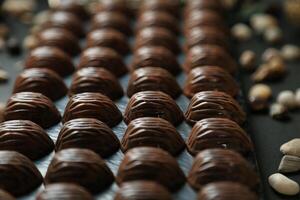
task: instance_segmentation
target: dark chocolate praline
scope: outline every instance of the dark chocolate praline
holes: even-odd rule
[[[46,186],[46,188],[37,194],[36,199],[37,200],[93,200],[93,198],[91,194],[82,187],[78,185],[69,183],[53,183],[55,184],[50,184]]]
[[[0,153],[0,178],[1,176],[0,183],[0,188],[4,190],[17,197],[30,193],[40,185],[42,184],[43,178],[41,174],[32,161],[25,156],[17,152],[13,151],[6,151],[2,150]]]
[[[183,150],[185,146],[184,141],[173,125],[169,122],[161,118],[147,117],[138,118],[131,121],[128,126],[121,142],[122,151],[125,152],[133,148],[141,146],[150,146],[159,148],[163,149],[169,153],[174,156],[178,154]]]
[[[175,191],[182,187],[185,182],[185,176],[183,172],[180,168],[175,158],[165,151],[161,149],[152,147],[138,147],[130,150],[125,154],[124,158],[119,167],[116,180],[118,185],[120,185],[126,182],[134,181],[139,180],[151,180],[163,185],[171,191]]]
[[[127,89],[127,95],[130,97],[136,93],[138,92],[145,91],[161,91],[169,95],[173,98],[177,98],[181,93],[181,89],[176,80],[175,77],[166,70],[162,68],[156,67],[145,67],[137,69],[131,74]]]
[[[157,11],[169,13],[175,17],[179,17],[180,15],[180,9],[181,5],[179,0],[149,0],[147,1],[142,1],[141,5],[140,6],[140,13],[142,13],[146,11]]]
[[[252,189],[256,189],[259,183],[259,179],[253,168],[250,165],[241,155],[235,152],[230,150],[220,149],[210,149],[199,152],[195,159],[191,169],[188,176],[188,181],[191,186],[196,190],[200,190],[205,185],[213,182],[226,181],[231,181],[240,183],[245,185]]]
[[[134,14],[131,9],[128,2],[125,0],[113,0],[115,1],[109,0],[102,0],[101,3],[97,4],[97,5],[96,9],[95,9],[97,13],[102,13],[107,11],[110,12],[117,12],[123,15],[128,17],[129,18],[133,17]]]
[[[223,92],[215,91],[204,91],[195,94],[191,100],[186,112],[185,117],[188,123],[192,125],[201,120],[207,118],[227,118],[232,120],[242,125],[246,118],[246,114],[236,100],[229,95]]]
[[[118,99],[123,96],[123,90],[118,80],[112,73],[107,70],[103,68],[90,67],[86,67],[81,69],[77,71],[73,77],[69,92],[69,95],[72,96],[72,95],[86,92],[98,92],[103,94],[107,96],[113,100]]]
[[[220,13],[221,15],[224,11],[223,3],[219,0],[208,0],[210,1],[204,0],[190,0],[188,1],[187,2],[184,11],[184,16],[186,17],[192,12],[190,11],[197,10],[211,10]]]
[[[130,48],[126,37],[120,32],[116,30],[112,29],[98,29],[91,32],[87,35],[87,48],[95,46],[105,47],[113,49],[119,53],[121,55],[126,55],[130,52]]]
[[[55,150],[58,151],[69,148],[82,148],[89,149],[93,151],[99,155],[104,158],[108,157],[114,153],[119,149],[120,144],[118,139],[111,129],[104,123],[98,120],[90,118],[80,118],[74,119],[69,121],[64,124],[57,138]]]
[[[120,187],[120,188],[117,192],[115,198],[114,196],[114,200],[166,200],[172,200],[172,197],[168,190],[163,186],[158,183],[152,181],[142,180],[138,180],[136,181],[132,181],[123,183]]]
[[[49,98],[45,96],[40,93],[28,92],[20,92],[13,95],[8,99],[4,113],[4,117],[5,121],[12,120],[29,120],[39,125],[44,128],[48,128],[56,124],[61,121],[61,116],[59,112],[53,103]]]
[[[109,48],[103,47],[91,47],[82,52],[79,63],[78,67],[80,68],[89,67],[95,67],[104,68],[111,72],[116,76],[119,77],[127,73],[129,71],[128,70],[121,56],[114,50]]]
[[[77,184],[85,188],[90,192],[94,194],[99,192],[105,189],[111,185],[114,180],[114,175],[106,164],[104,160],[92,151],[87,149],[83,149],[69,148],[60,151],[56,153],[51,162],[49,166],[45,178],[46,188],[48,184],[63,182],[68,183],[72,183]]]
[[[0,150],[7,150],[16,151],[26,156],[32,160],[36,160],[41,158],[50,153],[54,148],[54,144],[52,140],[42,128],[36,124],[30,121],[26,120],[11,120],[0,123]]]
[[[1,189],[0,190],[0,199],[3,200],[16,200],[12,195],[5,191]]]
[[[64,11],[72,13],[79,17],[80,19],[85,20],[89,18],[89,14],[87,10],[86,10],[84,5],[78,0],[65,0],[61,1],[56,1],[52,4],[50,4],[51,9],[55,10],[56,11]]]
[[[135,94],[131,97],[127,105],[124,115],[124,120],[127,125],[133,120],[137,118],[144,117],[155,117],[162,118],[170,122],[174,125],[177,125],[182,122],[183,118],[182,112],[174,100],[168,95],[162,92],[158,91],[143,91]]]
[[[77,94],[71,97],[65,109],[63,119],[63,123],[64,123],[73,119],[80,118],[92,118],[97,119],[105,123],[109,126],[112,127],[118,124],[122,119],[122,114],[112,100],[111,100],[106,96],[99,93],[95,93],[88,92],[84,93]]]
[[[164,47],[160,46],[146,46],[138,49],[134,52],[133,57],[132,64],[131,66],[133,70],[135,69],[152,66],[155,67],[159,67],[163,68],[167,70],[174,75],[178,74],[181,70],[181,68],[177,60],[175,55],[169,50]]]
[[[238,95],[239,91],[239,87],[237,83],[234,79],[228,72],[221,68],[216,66],[204,66],[200,67],[197,67],[191,70],[188,75],[185,82],[184,87],[184,93],[187,97],[191,98],[197,93],[203,91],[221,91],[226,93],[234,97]]]
[[[253,150],[253,146],[251,141],[243,129],[235,122],[225,118],[208,118],[197,122],[193,127],[187,141],[188,152],[194,156],[201,151],[206,149],[215,148],[230,149],[238,152],[244,155],[246,155]]]
[[[58,73],[59,75],[64,76],[70,75],[75,69],[71,59],[68,54],[64,52],[60,49],[55,47],[43,46],[41,47],[36,48],[30,52],[25,62],[25,67],[26,69],[31,68],[47,68],[52,70]]]
[[[67,94],[67,87],[60,76],[58,74],[51,70],[44,68],[33,68],[31,69],[27,69],[22,72],[16,79],[13,91],[13,93],[24,92],[34,92],[41,93],[49,98],[53,101],[55,101],[61,98]]]

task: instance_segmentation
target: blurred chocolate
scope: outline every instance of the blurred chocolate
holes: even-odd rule
[[[0,123],[0,150],[7,150],[16,151],[26,156],[32,160],[36,160],[41,158],[50,153],[54,148],[54,144],[52,140],[42,128],[36,124],[30,121],[26,120],[13,120]]]
[[[83,4],[79,1],[81,0],[64,0],[60,1],[53,1],[53,4],[50,4],[50,8],[56,11],[64,11],[72,13],[79,17],[80,19],[85,20],[89,18],[89,15]]]
[[[102,13],[107,11],[112,12],[117,12],[125,16],[129,17],[129,18],[133,16],[133,14],[131,10],[128,5],[128,2],[125,0],[101,0],[101,1],[98,5],[97,3],[97,8],[95,9],[97,13]]]
[[[122,57],[114,50],[109,48],[103,47],[91,47],[82,52],[79,63],[79,68],[90,67],[95,67],[104,68],[111,72],[118,77],[119,77],[127,73],[128,71],[126,66],[122,59]]]
[[[209,183],[223,181],[231,181],[243,184],[247,186],[252,189],[256,189],[259,183],[259,179],[253,168],[249,164],[241,155],[235,152],[230,150],[218,149],[210,149],[199,152],[195,159],[191,169],[188,176],[188,181],[191,186],[196,190],[200,190],[203,186]]]
[[[43,183],[43,178],[39,171],[31,160],[30,160],[25,156],[17,152],[13,151],[6,151],[2,150],[0,153],[1,162],[0,163],[0,188],[17,197],[22,196],[31,192]]]
[[[134,181],[139,180],[151,180],[163,185],[171,191],[175,191],[182,187],[185,182],[185,176],[183,172],[180,168],[175,158],[165,151],[161,149],[152,147],[138,147],[130,150],[125,154],[124,158],[119,167],[116,180],[118,185],[120,185],[126,182]]]
[[[72,95],[86,92],[98,92],[103,94],[107,96],[113,100],[118,99],[123,96],[123,90],[118,80],[112,73],[107,70],[103,68],[90,67],[86,67],[81,69],[77,71],[73,77],[73,79],[70,88],[69,93],[72,97]]]
[[[91,150],[84,149],[69,148],[60,151],[56,153],[51,162],[49,166],[45,178],[46,188],[48,184],[55,183],[63,182],[68,183],[73,183],[81,186],[85,188],[90,192],[94,194],[99,192],[105,189],[111,185],[114,180],[114,176],[113,174],[106,164],[104,160]]]
[[[181,70],[181,68],[178,62],[176,57],[172,52],[165,48],[161,46],[145,46],[147,47],[142,47],[135,51],[133,55],[132,66],[132,70],[145,67],[159,67],[163,68],[167,70],[174,75],[178,74]]]
[[[197,93],[203,91],[221,91],[226,93],[234,97],[239,93],[239,87],[237,83],[234,79],[228,72],[221,68],[216,66],[204,66],[202,67],[197,67],[191,70],[188,75],[185,82],[184,89],[184,93],[187,97],[191,98]]]
[[[130,52],[130,48],[126,37],[120,32],[116,30],[112,29],[102,29],[98,30],[98,29],[91,32],[87,35],[87,47],[91,47],[96,46],[105,47],[113,49],[119,53],[121,55],[126,55]]]
[[[187,141],[188,152],[194,156],[202,150],[214,148],[218,148],[229,149],[236,151],[244,155],[246,155],[253,150],[253,145],[250,139],[242,128],[236,123],[228,119],[224,118],[208,118],[197,122],[193,127]]]
[[[185,17],[189,16],[190,13],[195,10],[211,10],[220,13],[221,15],[224,11],[223,2],[222,4],[221,0],[188,0],[186,3],[186,5],[184,11],[184,15]]]
[[[52,100],[55,101],[61,98],[67,94],[67,88],[61,77],[53,71],[45,68],[31,68],[33,69],[28,69],[23,71],[16,79],[13,91],[13,93],[24,92],[35,92],[40,93],[46,96]]]
[[[114,153],[119,149],[120,144],[118,139],[111,129],[104,123],[98,120],[89,118],[79,118],[77,119],[71,120],[65,123],[60,131],[57,139],[56,144],[55,150],[58,151],[69,148],[78,148],[89,149],[93,151],[99,155],[104,158],[108,157]]]
[[[182,122],[183,118],[182,112],[174,100],[168,95],[162,92],[158,91],[143,91],[135,94],[131,97],[127,105],[124,115],[124,120],[127,125],[133,120],[137,118],[144,117],[153,117],[162,118],[170,122],[174,125],[177,125]]]
[[[172,197],[168,190],[166,189],[161,185],[152,181],[143,180],[140,180],[136,181],[126,182],[121,185],[119,190],[118,190],[114,199],[115,200],[167,200],[172,200]]]
[[[75,69],[71,59],[68,55],[69,54],[65,53],[61,50],[59,48],[46,46],[36,48],[30,52],[26,60],[25,61],[25,67],[26,69],[31,68],[47,68],[52,70],[58,73],[59,75],[64,76],[70,75]]]
[[[226,70],[230,73],[232,74],[236,72],[237,68],[237,66],[234,60],[228,52],[221,47],[214,45],[198,45],[193,47],[188,51],[184,65],[183,65],[186,72],[188,72],[192,69],[196,67],[209,65],[212,66],[217,66],[221,67]]]
[[[118,124],[122,119],[122,114],[112,100],[111,100],[106,96],[99,93],[95,93],[85,92],[87,93],[82,93],[74,95],[70,98],[65,110],[63,118],[63,123],[64,123],[73,119],[80,118],[92,118],[97,119],[105,123],[109,126],[112,127]]]
[[[142,68],[137,69],[131,74],[130,79],[128,85],[127,91],[127,95],[130,97],[136,93],[138,92],[145,91],[161,91],[169,95],[173,98],[177,98],[181,93],[181,89],[177,82],[176,81],[175,77],[166,70],[162,68],[156,67],[144,67]]]
[[[5,191],[1,189],[0,190],[0,199],[3,200],[16,200],[12,195]]]
[[[141,3],[139,12],[142,13],[146,11],[157,11],[169,13],[175,17],[180,17],[180,6],[181,8],[180,1],[178,0],[149,0],[145,1],[142,1]]]
[[[168,152],[174,156],[178,154],[184,149],[185,145],[184,141],[173,125],[169,122],[161,118],[149,117],[145,117],[141,118],[138,118],[131,121],[128,126],[121,142],[122,151],[125,152],[133,148],[141,146],[145,146],[156,147],[161,148]]]
[[[212,183],[208,184],[202,188],[202,189],[198,194],[197,199],[200,200],[251,200],[257,200],[259,199],[256,194],[249,189],[249,188],[242,184],[233,182],[226,181],[224,182],[220,182]]]
[[[51,184],[47,185],[45,189],[39,192],[36,197],[36,200],[93,200],[93,198],[91,194],[82,187],[78,185],[74,184],[66,183],[54,183],[56,184]]]
[[[227,118],[232,120],[242,125],[246,118],[246,115],[236,100],[229,95],[223,92],[215,91],[204,91],[195,94],[191,100],[186,112],[185,115],[187,122],[192,125],[201,120],[207,118]]]
[[[53,103],[49,98],[45,96],[40,93],[28,92],[22,92],[14,94],[8,99],[4,113],[4,118],[6,121],[11,120],[29,120],[39,125],[44,128],[48,128],[60,122],[61,116],[59,112]]]

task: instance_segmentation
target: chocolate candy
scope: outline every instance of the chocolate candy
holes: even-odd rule
[[[187,97],[191,98],[192,97],[197,93],[203,91],[221,91],[226,93],[234,97],[238,94],[239,90],[239,86],[233,78],[228,72],[221,68],[216,66],[205,66],[201,67],[197,67],[191,70],[189,73],[185,82],[184,89],[184,93]]]
[[[148,46],[140,48],[134,52],[132,63],[132,69],[136,69],[146,67],[152,66],[153,67],[159,67],[163,68],[167,70],[171,73],[175,75],[179,73],[181,69],[176,57],[172,52],[165,48],[161,46],[151,46],[153,47]]]
[[[141,14],[142,13],[146,11],[157,11],[166,12],[176,17],[179,17],[180,15],[180,1],[176,0],[151,0],[149,1],[142,1],[140,9]]]
[[[85,149],[81,149],[71,148],[69,149],[65,149],[56,153],[48,168],[45,178],[45,184],[47,185],[53,183],[61,182],[70,183],[74,183],[79,185],[85,188],[94,194],[99,192],[110,186],[114,180],[113,174],[105,163],[105,161],[92,151]]]
[[[104,123],[98,120],[89,118],[80,118],[78,119],[70,120],[64,124],[58,136],[55,149],[57,152],[63,149],[72,148],[84,148],[89,149],[93,151],[101,156],[106,158],[116,152],[119,148],[120,144],[118,139],[111,129]]]
[[[56,184],[51,184],[47,185],[45,189],[43,191],[39,192],[36,198],[36,200],[59,200],[57,199],[64,200],[93,200],[93,198],[90,193],[86,191],[83,187],[74,184],[66,183],[54,183]]]
[[[7,103],[4,113],[4,118],[6,121],[11,120],[29,120],[39,125],[44,128],[48,128],[56,124],[61,121],[61,116],[59,112],[55,106],[50,99],[40,93],[28,92],[21,92],[15,94],[10,97]]]
[[[33,162],[23,155],[17,152],[13,151],[0,151],[0,158],[1,156],[0,165],[0,188],[5,190],[15,196],[21,196],[27,194],[31,192],[39,186],[43,182],[43,178],[39,171],[36,167]]]
[[[41,158],[50,153],[54,148],[54,144],[52,140],[42,128],[36,124],[30,121],[26,120],[13,120],[0,123],[0,150],[9,150],[16,151],[26,156],[32,160],[36,160]]]
[[[171,191],[175,191],[179,189],[185,182],[185,176],[178,164],[176,160],[171,155],[164,151],[158,148],[150,147],[138,147],[130,150],[126,153],[122,162],[119,168],[116,181],[120,185],[125,182],[128,182],[138,180],[151,180],[163,185]]]
[[[116,105],[106,96],[99,93],[93,93],[88,92],[84,93],[77,94],[71,97],[65,109],[63,119],[63,123],[64,123],[73,119],[80,118],[92,118],[97,119],[105,123],[109,126],[112,127],[118,124],[122,119],[122,113],[118,109]]]
[[[172,200],[172,197],[168,190],[167,190],[161,185],[152,181],[140,180],[142,181],[136,181],[126,182],[122,184],[120,188],[117,192],[115,197],[114,200],[145,200],[149,199],[154,200]]]
[[[243,129],[236,123],[228,119],[222,118],[208,118],[197,122],[192,129],[187,142],[188,151],[194,156],[202,150],[212,148],[218,148],[231,149],[241,153],[245,155],[249,153],[249,152],[253,150],[253,146],[249,138]]]
[[[0,199],[3,200],[15,200],[15,198],[5,191],[1,189],[0,190]]]
[[[238,123],[238,124],[242,124],[245,120],[246,116],[244,112],[238,103],[229,95],[223,92],[215,91],[204,91],[195,94],[192,99],[185,114],[186,119],[188,123],[192,125],[199,121],[203,119],[210,118],[227,118],[232,120]]]
[[[197,200],[202,200],[242,200],[240,199],[247,200],[257,200],[259,199],[255,193],[253,193],[250,189],[243,185],[238,183],[232,182],[218,182],[214,183],[211,183],[203,187],[201,191],[198,194]]]
[[[69,94],[72,95],[80,93],[89,92],[98,92],[103,94],[107,96],[113,100],[117,99],[123,96],[123,90],[120,84],[117,79],[112,73],[107,70],[103,68],[87,67],[88,68],[83,68],[77,71],[74,76],[73,79],[70,89]]]
[[[25,67],[26,69],[31,68],[47,68],[52,70],[58,73],[59,75],[64,76],[70,75],[74,70],[75,69],[71,59],[68,55],[58,48],[54,47],[42,46],[44,47],[38,47],[31,51],[27,58],[25,62]]]
[[[102,13],[107,11],[111,12],[115,12],[119,13],[128,17],[132,17],[133,13],[132,12],[128,6],[128,2],[124,0],[113,0],[115,1],[109,0],[102,0],[101,3],[97,4],[96,12],[98,13]]]
[[[83,20],[87,19],[89,16],[88,12],[87,11],[84,6],[84,5],[81,4],[79,0],[64,0],[62,1],[56,1],[52,4],[50,4],[50,7],[55,10],[58,11],[64,11],[69,12],[74,14]]]
[[[125,36],[120,32],[116,30],[112,29],[101,29],[99,30],[95,30],[91,32],[87,35],[87,47],[91,47],[95,46],[106,47],[113,49],[119,53],[119,54],[124,55],[128,54],[130,52],[130,48]]]
[[[136,39],[134,49],[137,50],[137,49],[142,47],[143,46],[162,46],[172,51],[175,55],[179,53],[180,51],[180,47],[177,41],[177,39],[175,35],[167,29],[166,28],[158,27],[148,27],[150,28],[145,28],[139,31],[137,35],[136,34]]]
[[[40,93],[46,96],[52,100],[55,101],[61,98],[66,95],[68,89],[63,81],[60,76],[53,71],[45,68],[31,68],[33,69],[28,69],[22,72],[16,79],[13,91],[13,93],[24,92],[35,92]]]
[[[239,154],[230,150],[218,149],[209,149],[200,152],[196,157],[193,164],[188,176],[188,181],[191,186],[196,190],[200,189],[205,185],[209,183],[221,181],[231,181],[240,183],[246,185],[252,189],[254,189],[259,185],[259,180],[257,175],[246,160]]]
[[[131,97],[126,108],[124,116],[124,121],[128,124],[134,119],[142,117],[153,117],[162,118],[170,122],[174,125],[178,125],[183,119],[182,113],[180,109],[174,100],[168,95],[162,92],[158,91],[144,91],[135,94]]]
[[[204,0],[196,0],[198,1],[193,0],[189,0],[186,5],[184,12],[185,17],[188,16],[191,11],[196,10],[211,10],[216,12],[221,13],[225,10],[224,9],[222,2],[219,0],[208,0],[210,1]]]
[[[65,29],[61,28],[49,28],[40,32],[36,35],[38,46],[51,46],[56,47],[62,50],[70,55],[77,55],[81,50],[78,42],[78,38],[71,32]]]
[[[214,45],[198,45],[193,47],[188,51],[184,66],[185,71],[188,72],[192,69],[196,67],[203,66],[211,65],[212,66],[217,66],[221,67],[226,70],[230,73],[232,74],[236,72],[237,67],[235,62],[231,56],[224,48]]]
[[[181,93],[181,89],[176,80],[169,72],[162,68],[154,67],[146,67],[135,70],[133,73],[132,72],[129,82],[127,90],[127,95],[130,97],[134,94],[141,91],[161,91],[169,95],[173,98],[177,98]]]
[[[120,55],[114,50],[109,48],[101,47],[91,47],[82,52],[80,59],[79,66],[79,68],[88,67],[101,67],[106,69],[111,72],[118,77],[119,77],[127,73],[127,68]]]
[[[121,142],[122,146],[122,151],[125,152],[130,149],[135,147],[142,146],[149,146],[161,148],[169,152],[170,154],[175,155],[179,154],[183,150],[185,146],[184,141],[173,125],[164,119],[151,117],[144,117],[142,118],[138,118],[130,122],[128,126]]]

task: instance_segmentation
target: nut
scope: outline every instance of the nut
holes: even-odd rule
[[[277,102],[285,106],[289,109],[293,109],[297,107],[297,101],[296,103],[295,93],[294,95],[293,91],[287,90],[283,91],[282,91],[278,94],[277,98]]]
[[[290,155],[300,157],[300,138],[296,138],[292,140],[291,140],[288,142],[284,144],[280,147],[280,151],[284,154],[286,155]]]
[[[271,105],[270,110],[270,116],[275,119],[279,120],[283,120],[288,119],[288,109],[284,106],[283,105],[278,103],[275,103]]]
[[[249,40],[252,36],[252,31],[250,27],[245,24],[241,23],[237,23],[239,24],[236,24],[232,27],[231,32],[232,35],[236,40],[241,41],[245,41]]]
[[[252,87],[249,92],[248,98],[252,109],[258,111],[268,108],[268,101],[271,97],[272,96],[272,92],[271,88],[267,85],[263,84],[257,84],[253,86]]]
[[[4,116],[5,104],[1,102],[0,103],[0,122],[4,121]]]
[[[33,19],[33,24],[36,25],[41,25],[47,22],[49,18],[50,14],[50,11],[49,10],[46,10],[42,11],[36,14]]]
[[[264,64],[261,65],[254,73],[251,78],[252,78],[253,81],[258,82],[270,80],[274,80],[282,78],[285,75],[286,71],[286,66],[282,59],[279,57],[277,58],[272,58],[268,63]]]
[[[286,44],[288,45],[284,45],[281,50],[281,53],[284,59],[289,61],[299,59],[300,57],[300,48],[298,46],[290,44]]]
[[[36,1],[32,0],[25,0],[27,1],[21,0],[7,0],[3,2],[2,9],[6,12],[15,16],[20,16],[26,12],[31,12],[36,6]]]
[[[295,97],[296,102],[298,107],[300,107],[300,88],[296,90]]]
[[[265,40],[269,43],[273,44],[276,43],[280,42],[282,40],[283,36],[282,30],[278,27],[271,27],[267,29],[266,29],[263,35]]]
[[[300,157],[288,155],[284,155],[280,163],[278,171],[279,170],[280,172],[287,173],[296,172],[300,170]]]
[[[276,191],[281,194],[288,195],[293,196],[291,195],[295,195],[299,193],[299,187],[298,183],[279,173],[276,173],[270,176],[269,176],[268,180],[271,187]]]
[[[281,57],[281,55],[280,51],[274,48],[269,48],[265,50],[262,55],[262,60],[265,62],[269,62],[271,59]]]
[[[267,14],[254,14],[250,19],[250,23],[252,27],[255,31],[256,32],[260,34],[265,32],[268,28],[275,27],[279,26],[278,25],[278,22],[276,18],[271,15]]]
[[[29,50],[33,49],[34,48],[38,45],[38,41],[36,37],[33,35],[29,35],[25,37],[23,41],[23,48]]]
[[[253,51],[249,50],[244,51],[241,55],[239,60],[240,62],[240,64],[244,69],[249,70],[253,69],[255,67],[256,59],[256,55]]]
[[[0,83],[7,82],[9,78],[8,73],[4,70],[0,69]]]

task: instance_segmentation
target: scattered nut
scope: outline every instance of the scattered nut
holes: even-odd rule
[[[272,92],[271,88],[267,85],[263,84],[257,84],[253,86],[252,87],[249,92],[248,98],[252,109],[256,111],[258,111],[263,110],[268,108],[268,101],[271,97],[272,96]]]
[[[270,116],[275,119],[279,120],[283,120],[288,119],[288,109],[284,106],[283,105],[278,103],[275,103],[270,106]]]
[[[50,15],[50,11],[49,10],[46,10],[42,11],[36,14],[33,19],[33,24],[35,25],[39,25],[43,24],[48,21]]]
[[[4,116],[5,104],[1,102],[0,103],[0,122],[3,122],[4,120]]]
[[[288,155],[284,155],[282,159],[279,166],[279,171],[284,173],[288,173],[300,171],[300,157]]]
[[[249,50],[245,50],[247,51],[244,51],[241,55],[239,60],[240,64],[243,68],[247,70],[251,70],[254,69],[256,62],[256,55],[253,51]]]
[[[23,41],[23,48],[29,50],[33,49],[34,48],[38,45],[38,41],[36,37],[33,35],[29,35],[25,37]]]
[[[296,103],[295,93],[294,95],[293,91],[287,90],[283,91],[282,91],[278,94],[277,98],[277,102],[285,106],[289,109],[293,109],[297,107],[297,101]]]
[[[250,23],[252,27],[255,31],[256,32],[260,34],[265,32],[268,28],[272,27],[276,27],[278,26],[278,22],[276,18],[271,15],[267,14],[254,14],[250,19]]]
[[[25,0],[27,1],[21,0],[5,0],[2,6],[2,9],[6,12],[7,12],[12,15],[16,16],[20,16],[24,13],[33,11],[36,5],[36,1],[32,0]]]
[[[290,155],[300,157],[300,138],[296,138],[292,140],[291,140],[288,142],[284,144],[280,147],[280,151],[284,154],[286,155]]]
[[[281,53],[284,59],[289,61],[291,60],[295,60],[300,58],[300,48],[298,46],[290,44],[286,44],[288,45],[284,45],[281,50]]]
[[[295,99],[298,107],[300,107],[300,88],[296,90],[295,95]]]
[[[239,24],[236,24],[232,27],[231,32],[232,36],[239,41],[245,41],[249,40],[252,36],[252,31],[250,27],[245,24],[241,23],[237,23]]]
[[[274,48],[269,48],[265,50],[262,55],[262,61],[267,62],[269,62],[271,59],[281,57],[280,51]]]
[[[298,183],[279,173],[272,174],[274,175],[269,176],[268,180],[271,187],[276,191],[281,194],[287,195],[291,195],[290,196],[298,194],[300,189]]]
[[[0,70],[0,83],[7,82],[8,81],[9,77],[7,72],[1,69]]]
[[[280,42],[282,40],[283,36],[282,30],[278,27],[271,27],[267,29],[266,29],[263,35],[265,40],[269,43],[273,44],[276,43]]]
[[[253,81],[258,82],[270,80],[274,80],[282,78],[286,73],[286,66],[281,58],[272,58],[268,63],[264,64],[261,65],[254,73],[251,78],[252,78]]]

